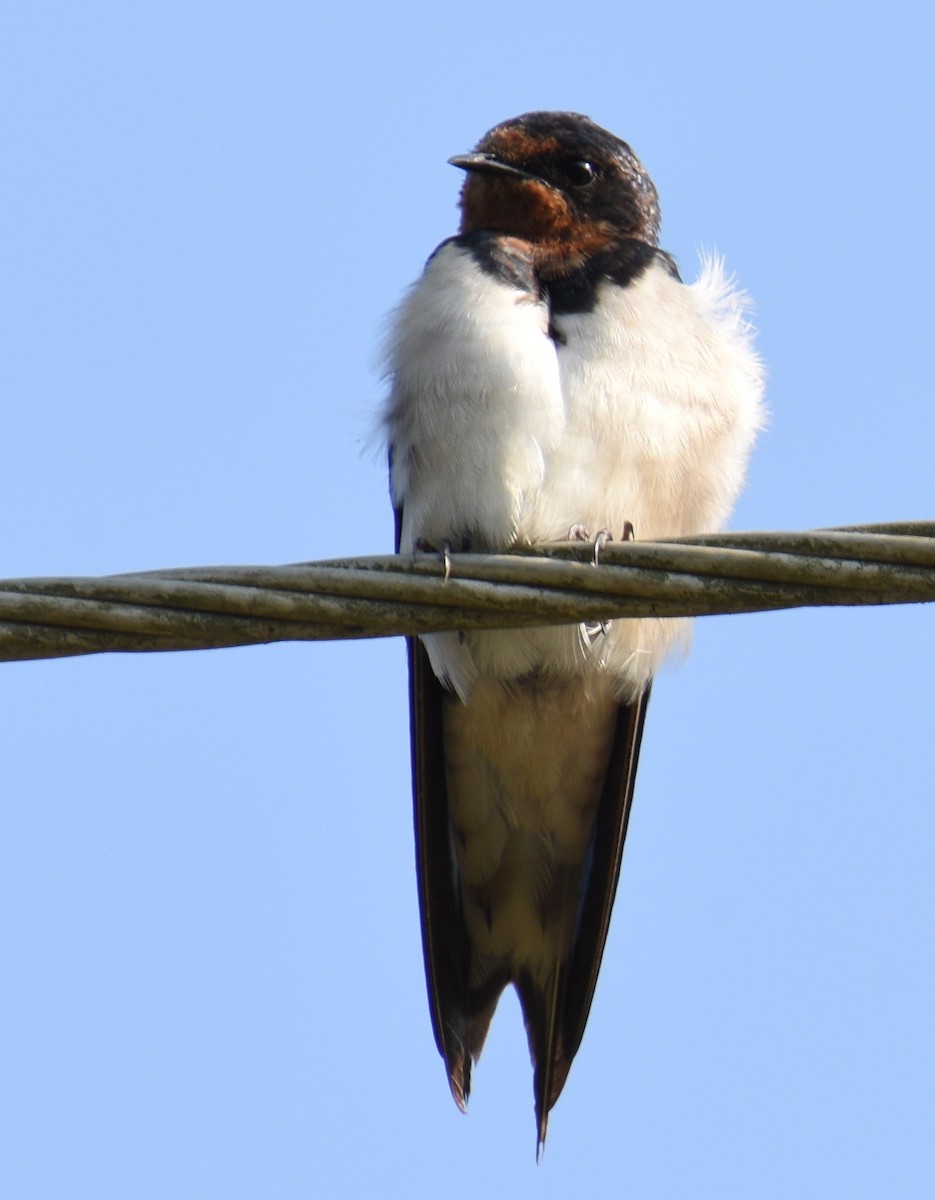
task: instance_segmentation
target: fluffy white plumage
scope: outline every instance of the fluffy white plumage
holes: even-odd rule
[[[393,384],[384,419],[393,452],[392,497],[403,514],[401,550],[407,552],[419,537],[436,546],[470,532],[472,549],[505,549],[512,544],[564,539],[573,524],[619,532],[628,520],[641,540],[715,530],[723,524],[742,485],[748,455],[762,420],[763,367],[752,346],[744,296],[727,279],[719,259],[705,259],[698,281],[687,287],[658,260],[626,287],[602,282],[591,311],[550,318],[547,303],[479,268],[468,249],[454,242],[443,244],[394,316],[387,367]],[[576,628],[432,635],[424,639],[436,674],[466,699],[479,675],[510,681],[537,669],[559,677],[597,671],[611,678],[616,695],[630,695],[645,685],[687,628],[679,620],[632,620],[613,622],[606,636],[591,642]]]

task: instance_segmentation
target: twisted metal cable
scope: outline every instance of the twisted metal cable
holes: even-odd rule
[[[105,652],[207,649],[282,641],[379,637],[455,629],[502,628],[652,616],[691,616],[761,611],[808,606],[917,603],[935,600],[935,522],[905,522],[814,531],[717,534],[655,542],[611,542],[602,548],[597,566],[592,545],[575,541],[525,547],[500,555],[466,553],[371,556],[274,567],[244,566],[181,569],[97,577],[43,578],[0,581],[0,662]]]

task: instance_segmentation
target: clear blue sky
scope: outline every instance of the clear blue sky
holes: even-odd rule
[[[0,1144],[0,1193],[30,1198],[565,1197],[929,1197],[935,1184],[935,814],[932,803],[934,614],[923,607],[724,618],[699,623],[691,658],[656,684],[611,940],[587,1033],[536,1169],[530,1067],[517,1005],[511,997],[497,1016],[466,1119],[451,1104],[425,1003],[412,856],[403,643],[391,641],[29,663],[0,666]],[[384,315],[454,223],[459,175],[445,163],[497,121],[536,107],[581,110],[633,143],[662,193],[664,243],[692,278],[699,248],[718,248],[756,301],[772,411],[734,527],[789,528],[933,516],[933,20],[931,3],[501,4],[87,3],[7,5],[0,34],[3,443],[0,447],[0,575],[85,574],[211,563],[274,563],[387,550],[392,540],[383,464],[366,440],[383,390],[375,365]]]

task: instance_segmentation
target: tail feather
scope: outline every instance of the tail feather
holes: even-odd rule
[[[562,1028],[562,1014],[565,986],[565,969],[553,970],[544,988],[527,972],[522,972],[514,983],[520,999],[534,1071],[534,1095],[537,1138],[537,1160],[541,1155],[546,1139],[549,1112],[563,1089],[571,1064],[571,1057],[566,1053]]]
[[[563,1090],[572,1062],[582,1040],[606,940],[626,832],[643,727],[649,695],[649,687],[633,703],[621,705],[613,747],[594,828],[588,866],[581,881],[579,921],[568,958],[553,969],[544,984],[523,971],[515,981],[524,1016],[534,1072],[534,1087],[538,1158],[544,1148],[549,1112]]]
[[[534,1088],[538,1154],[544,1146],[549,1111],[558,1099],[584,1032],[606,938],[628,819],[648,691],[618,709],[609,758],[586,857],[574,884],[576,918],[570,944],[559,951],[551,969],[525,965],[522,953],[502,961],[479,982],[477,976],[478,960],[465,919],[449,813],[442,715],[444,692],[418,639],[409,639],[417,870],[427,987],[435,1040],[442,1055],[455,1104],[464,1112],[470,1093],[472,1064],[480,1055],[495,1006],[504,987],[512,981],[520,997],[534,1069]]]

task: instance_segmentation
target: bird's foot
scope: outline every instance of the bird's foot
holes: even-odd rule
[[[587,542],[593,542],[594,550],[593,565],[599,565],[600,554],[604,546],[614,539],[611,530],[601,529],[592,537],[584,524],[576,523],[569,528],[567,540]],[[624,536],[626,537],[626,530]]]
[[[424,538],[418,537],[414,544],[414,551],[418,553],[441,554],[444,565],[444,582],[449,581],[451,568],[451,543],[447,540],[442,541],[438,547]]]
[[[577,541],[594,542],[593,565],[599,566],[601,552],[606,544],[614,539],[612,533],[606,529],[599,530],[593,538],[584,525],[576,523],[569,528],[568,539]],[[606,636],[612,623],[609,619],[596,622],[583,622],[581,627],[588,644],[592,645],[600,636]],[[621,541],[631,541],[635,539],[634,525],[629,521],[624,521]]]
[[[452,540],[444,539],[437,545],[422,537],[418,537],[413,544],[413,550],[417,553],[441,554],[444,565],[444,579],[446,583],[450,577],[451,569],[451,556],[455,548]],[[458,549],[462,552],[468,552],[471,548],[471,536],[467,532],[461,535]]]
[[[593,538],[584,525],[580,524],[575,524],[570,527],[568,534],[569,540],[593,542],[593,565],[599,565],[601,551],[606,544],[614,539],[612,533],[606,529],[600,529]],[[589,646],[593,646],[597,639],[608,634],[611,624],[609,620],[593,622],[583,622],[581,628],[584,636]]]

